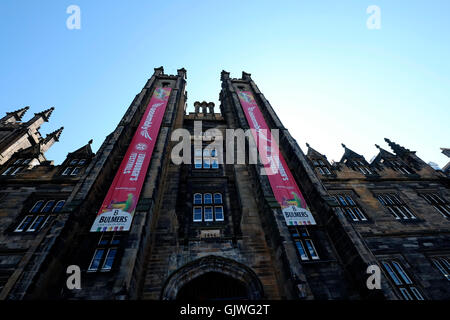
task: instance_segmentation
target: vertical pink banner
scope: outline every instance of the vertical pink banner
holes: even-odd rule
[[[167,88],[157,87],[154,92],[145,112],[135,133],[107,194],[95,220],[91,228],[91,232],[129,231],[133,217],[155,145],[159,131],[165,112],[170,94],[172,88]]]
[[[316,224],[315,220],[308,208],[305,200],[292,175],[282,155],[278,150],[278,146],[256,102],[252,93],[248,91],[238,91],[238,95],[247,120],[252,131],[253,137],[257,145],[261,161],[265,164],[265,169],[274,195],[281,207],[285,220],[288,225],[305,225]],[[268,150],[261,150],[266,147]]]

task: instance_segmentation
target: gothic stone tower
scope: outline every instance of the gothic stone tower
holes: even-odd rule
[[[69,154],[61,165],[54,166],[53,161],[47,160],[45,153],[55,142],[59,141],[63,128],[58,129],[42,138],[38,130],[41,124],[48,120],[53,108],[36,114],[28,121],[24,122],[20,121],[28,107],[9,113],[4,118],[0,119],[0,158],[3,163],[0,164],[0,300],[7,299],[22,299],[38,288],[45,290],[48,282],[42,270],[53,269],[46,264],[59,262],[52,258],[51,251],[55,249],[54,242],[60,239],[61,231],[70,214],[61,212],[65,202],[82,178],[93,156],[90,143]],[[50,272],[46,275],[53,276]]]
[[[41,275],[41,287],[28,291],[27,298],[42,297],[72,299],[183,299],[187,298],[282,299],[338,299],[383,296],[366,290],[364,270],[374,259],[361,243],[348,236],[347,225],[341,223],[328,205],[329,198],[298,145],[281,123],[271,106],[246,72],[241,79],[231,79],[225,70],[221,76],[220,108],[209,102],[194,102],[195,112],[186,114],[186,71],[182,68],[174,75],[166,75],[162,67],[157,68],[142,90],[135,98],[115,130],[105,140],[68,199],[63,211],[69,216]],[[222,150],[208,150],[208,129],[217,129],[225,138],[227,129],[249,129],[238,91],[250,93],[268,127],[280,131],[280,150],[295,182],[303,195],[303,205],[310,210],[310,224],[288,224],[271,186],[268,176],[261,173],[262,163],[226,164],[219,160],[221,152],[224,160],[229,151],[225,143]],[[142,167],[142,188],[137,198],[132,195],[118,200],[110,197],[111,191],[125,188],[115,176],[136,173],[136,181]],[[187,163],[175,164],[170,156],[179,140],[170,138],[177,128],[190,132],[188,144],[193,158]],[[134,143],[146,135],[142,132],[159,122],[160,126],[151,138],[154,143],[148,166],[137,160],[147,148],[147,143]],[[65,267],[78,264],[82,272],[82,290],[67,290]],[[162,92],[167,93],[159,120],[157,111],[149,111],[155,104],[153,99]],[[131,222],[125,226],[129,207],[135,207]],[[195,132],[200,120],[202,132]],[[296,203],[294,198],[284,201]]]
[[[369,291],[366,286],[366,266],[376,263],[376,259],[356,234],[350,223],[333,207],[334,201],[314,172],[306,157],[248,73],[243,72],[241,79],[234,79],[224,70],[221,75],[220,108],[209,102],[194,102],[195,112],[186,114],[186,70],[180,68],[175,75],[166,75],[162,67],[157,69],[133,101],[116,128],[106,139],[71,191],[62,210],[65,219],[57,228],[58,232],[32,271],[24,271],[23,279],[32,279],[34,284],[15,298],[112,299],[304,299],[391,298],[389,289]],[[277,174],[291,184],[277,189],[270,175],[265,175],[263,160],[268,154],[260,153],[256,163],[225,164],[222,160],[238,146],[222,143],[223,150],[207,149],[211,141],[207,130],[215,129],[225,137],[228,129],[246,129],[263,126],[278,130],[281,164]],[[181,141],[172,138],[178,128],[189,131],[188,143],[192,156],[191,161],[179,165],[172,161],[171,155]],[[66,267],[75,264],[81,268],[82,290],[69,290],[66,286]],[[284,189],[291,191],[280,199]],[[200,120],[202,130],[196,129]]]

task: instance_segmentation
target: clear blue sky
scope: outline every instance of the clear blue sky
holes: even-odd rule
[[[107,1],[99,0],[43,1],[1,0],[0,5],[0,113],[31,105],[26,121],[34,113],[52,106],[56,108],[49,122],[41,127],[42,136],[62,126],[66,127],[59,141],[46,155],[59,164],[68,153],[94,139],[93,148],[96,152],[104,139],[115,127],[134,97],[141,89],[156,67],[164,66],[166,73],[174,74],[178,68],[185,67],[188,72],[188,102],[190,109],[195,100],[218,101],[221,69],[229,71],[232,77],[240,77],[242,70],[249,72],[305,152],[305,141],[332,160],[339,160],[343,152],[341,142],[370,160],[377,152],[375,142],[388,149],[383,139],[387,137],[413,150],[427,162],[432,160],[442,166],[449,160],[441,152],[440,147],[450,147],[450,18],[450,1],[377,0],[331,1],[264,1],[260,0],[220,1],[177,0],[159,1]],[[81,7],[81,30],[66,29],[67,8],[71,3]],[[381,30],[369,30],[366,26],[368,5],[378,5],[381,10]]]

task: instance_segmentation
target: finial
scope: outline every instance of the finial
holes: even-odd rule
[[[45,140],[48,141],[53,137],[54,137],[57,142],[61,134],[64,129],[64,127],[62,127],[52,132],[46,136]]]
[[[343,143],[341,143],[342,147],[345,148],[346,148],[346,145]]]
[[[310,147],[309,143],[306,143],[306,145],[309,149]]]
[[[19,121],[20,120],[21,120],[23,116],[27,111],[30,107],[28,106],[25,107],[12,112],[6,112],[7,115],[13,115],[17,117]]]
[[[154,74],[157,75],[163,75],[164,73],[164,67],[162,66],[158,68],[154,68]]]
[[[178,69],[177,72],[178,76],[183,77],[183,79],[186,79],[187,77],[186,75],[187,73],[185,68],[180,68],[182,69]]]
[[[245,80],[251,80],[251,74],[244,71],[242,71],[242,79]]]
[[[91,145],[93,143],[93,139],[89,140],[88,144]]]
[[[377,144],[375,144],[376,148],[381,149],[379,145]]]
[[[42,116],[47,123],[48,120],[55,108],[53,107],[52,107],[48,109],[38,113],[35,113],[35,116]]]
[[[225,80],[229,79],[230,73],[224,70],[222,70],[221,75],[221,81],[225,81]]]

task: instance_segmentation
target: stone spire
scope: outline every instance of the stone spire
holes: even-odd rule
[[[1,119],[0,118],[0,122],[9,122],[14,123],[18,121],[21,121],[23,116],[27,111],[29,109],[29,105],[25,107],[12,112],[8,112],[7,111],[6,116]]]
[[[178,76],[183,78],[184,79],[188,78],[187,77],[187,72],[185,68],[182,68],[177,70],[177,74]]]
[[[230,75],[230,72],[228,72],[224,70],[222,70],[221,75],[221,81],[225,81],[229,79]]]
[[[45,140],[44,138],[41,142],[41,152],[44,153],[51,147],[54,143],[59,141],[59,138],[64,128],[65,127],[62,127],[57,130],[46,135]]]
[[[64,129],[64,127],[62,127],[54,131],[49,134],[46,135],[45,141],[48,141],[53,138],[55,141],[59,141],[59,138],[61,134]]]
[[[54,110],[54,107],[52,107],[48,109],[38,113],[35,113],[35,117],[38,116],[39,116],[43,117],[46,122],[48,121],[51,115]]]
[[[394,142],[393,142],[387,138],[385,138],[385,140],[393,151],[395,152],[395,154],[401,157],[411,153],[415,153],[415,152],[405,148]]]
[[[33,118],[27,121],[26,125],[30,131],[34,133],[33,134],[39,135],[38,130],[43,123],[48,121],[51,115],[54,110],[54,107],[48,109],[38,113],[35,113]]]

